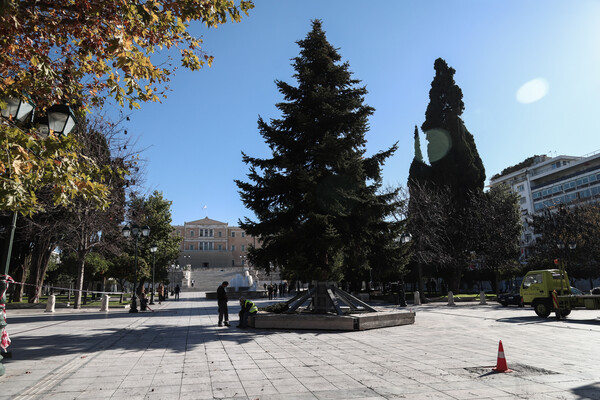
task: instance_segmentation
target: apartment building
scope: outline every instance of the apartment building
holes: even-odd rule
[[[241,267],[247,264],[247,253],[250,246],[260,246],[255,238],[246,234],[240,227],[230,226],[226,223],[207,218],[188,222],[183,225],[173,226],[173,234],[183,238],[180,245],[179,266],[189,266],[193,269],[204,268]]]
[[[544,155],[532,157],[515,166],[506,169],[499,174],[493,176],[490,181],[490,188],[505,183],[520,196],[520,203],[524,227],[522,239],[523,254],[526,255],[526,247],[534,241],[533,233],[527,222],[527,216],[553,209],[562,203],[568,206],[600,199],[600,151],[580,157],[563,155],[549,157]]]

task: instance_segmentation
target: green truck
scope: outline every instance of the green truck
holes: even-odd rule
[[[556,291],[557,295],[558,312],[556,317],[565,317],[570,314],[571,310],[576,308],[595,309],[600,309],[600,295],[572,295],[569,280],[566,272],[562,269],[549,269],[547,270],[540,270],[530,271],[525,275],[520,288],[520,294],[525,305],[531,305],[534,309],[537,315],[543,318],[549,317],[550,313],[557,310],[555,303],[552,298],[553,291]]]

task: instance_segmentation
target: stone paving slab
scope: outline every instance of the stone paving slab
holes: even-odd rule
[[[459,304],[456,308],[438,304],[411,307],[417,315],[414,324],[373,330],[341,332],[217,328],[217,309],[214,301],[204,299],[199,292],[183,293],[180,301],[169,301],[155,307],[155,312],[128,314],[125,309],[115,309],[107,313],[61,309],[52,314],[33,309],[8,311],[8,330],[11,335],[13,358],[4,360],[7,372],[0,379],[0,399],[245,399],[249,400],[292,399],[363,399],[600,399],[600,323],[598,311],[575,310],[567,320],[540,319],[529,309],[506,308],[496,305]],[[513,374],[494,374],[490,372],[496,361],[499,339],[503,342],[509,368],[514,365]],[[235,316],[238,309],[232,305],[230,315]],[[386,308],[391,312],[398,309],[391,305]]]

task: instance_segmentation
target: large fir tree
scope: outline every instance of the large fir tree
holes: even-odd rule
[[[382,163],[397,149],[395,145],[370,157],[365,156],[365,135],[368,130],[368,118],[375,110],[364,103],[365,87],[357,86],[359,81],[352,78],[348,63],[342,63],[338,52],[327,40],[319,20],[312,22],[312,29],[304,39],[297,42],[301,49],[293,64],[297,87],[281,81],[275,83],[286,101],[276,104],[283,116],[268,123],[259,118],[258,124],[260,132],[272,153],[272,158],[256,158],[243,154],[243,159],[250,167],[249,182],[237,181],[243,203],[257,215],[256,222],[247,217],[239,224],[247,233],[261,238],[261,248],[250,250],[249,257],[252,263],[267,270],[274,265],[281,268],[284,275],[291,279],[329,281],[344,279],[364,278],[370,269],[378,265],[395,266],[397,273],[403,264],[396,240],[403,224],[385,220],[395,206],[396,193],[380,193]],[[382,256],[389,262],[381,262]]]

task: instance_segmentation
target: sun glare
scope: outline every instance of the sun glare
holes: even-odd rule
[[[521,86],[518,90],[516,94],[516,98],[518,102],[525,104],[533,103],[538,101],[547,95],[549,89],[549,85],[547,81],[543,78],[537,78],[527,82]]]

